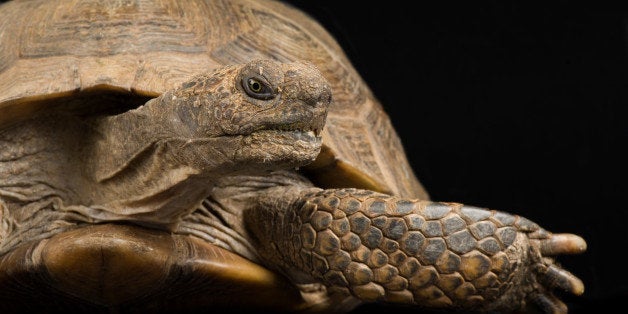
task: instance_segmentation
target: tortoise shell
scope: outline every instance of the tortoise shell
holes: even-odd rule
[[[174,1],[29,0],[0,3],[0,129],[50,110],[71,110],[84,115],[122,112],[138,106],[196,75],[225,65],[246,62],[253,59],[266,58],[282,61],[307,60],[315,64],[332,86],[333,99],[323,133],[323,147],[316,161],[300,170],[317,185],[323,188],[344,187],[364,188],[404,197],[428,199],[427,194],[415,176],[406,158],[402,144],[383,108],[333,37],[315,20],[303,12],[282,2],[267,0],[206,1],[202,0]],[[4,309],[12,298],[35,299],[41,304],[70,304],[74,309],[93,310],[94,304],[81,301],[87,299],[103,304],[122,304],[125,309],[144,308],[149,294],[152,301],[167,296],[178,303],[170,303],[171,309],[186,309],[187,304],[206,305],[233,304],[234,300],[252,307],[259,305],[273,308],[294,309],[305,303],[285,279],[234,254],[228,256],[231,262],[212,266],[211,270],[181,267],[170,271],[179,275],[161,277],[141,268],[158,269],[162,266],[143,264],[147,260],[159,263],[155,258],[142,259],[145,252],[136,250],[138,243],[161,256],[185,246],[191,253],[187,256],[197,265],[211,261],[216,254],[229,254],[190,237],[172,237],[162,232],[117,226],[98,225],[54,236],[44,242],[24,246],[0,258],[0,289],[8,291],[0,301]],[[122,241],[108,257],[110,266],[125,265],[126,269],[107,271],[109,275],[129,276],[129,269],[137,271],[136,276],[157,276],[144,281],[157,283],[150,287],[102,287],[97,291],[74,289],[84,281],[89,281],[104,273],[100,270],[82,266],[83,274],[74,274],[71,280],[65,279],[73,264],[89,258],[85,243],[73,243],[77,239],[100,245],[102,237],[113,237]],[[33,269],[42,253],[46,255],[49,269]],[[33,287],[33,283],[49,282],[49,287]],[[236,273],[230,263],[239,265]],[[176,265],[187,265],[185,260]],[[221,292],[211,295],[206,291]]]

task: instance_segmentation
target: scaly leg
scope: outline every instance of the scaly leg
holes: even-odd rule
[[[567,313],[567,306],[552,294],[553,288],[560,288],[576,295],[583,294],[584,286],[579,279],[556,264],[550,256],[583,253],[586,249],[586,243],[581,237],[571,234],[552,234],[525,218],[507,213],[458,204],[405,199],[365,190],[353,189],[300,189],[280,187],[261,197],[256,208],[246,212],[247,227],[258,239],[259,252],[269,265],[277,265],[290,277],[309,276],[323,283],[329,290],[348,294],[366,302],[378,301],[418,305],[422,307],[479,310],[516,310],[524,308],[527,302],[535,303],[546,313]]]

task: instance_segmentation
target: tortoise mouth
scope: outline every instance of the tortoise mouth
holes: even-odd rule
[[[263,130],[259,130],[250,134],[252,135],[262,137],[262,136],[276,138],[278,142],[285,141],[291,143],[295,141],[312,142],[320,142],[321,138],[319,131],[311,130],[292,130],[270,129]]]
[[[313,161],[319,153],[322,143],[322,136],[317,134],[315,130],[288,130],[266,129],[253,132],[243,137],[243,140],[235,154],[235,160],[245,161],[250,165],[255,165],[255,169],[247,168],[248,171],[254,170],[258,171],[284,169],[302,166]]]
[[[30,308],[39,304],[44,308],[49,304],[64,304],[71,308],[105,309],[109,308],[144,309],[148,308],[182,310],[222,306],[281,309],[292,309],[302,306],[303,300],[298,292],[284,277],[231,252],[189,235],[179,235],[137,226],[113,224],[87,226],[61,233],[47,239],[25,244],[0,257],[0,304],[10,304],[18,309],[21,301],[23,308]]]

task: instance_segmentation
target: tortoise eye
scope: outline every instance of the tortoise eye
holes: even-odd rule
[[[271,87],[263,79],[255,77],[246,77],[242,79],[242,84],[245,91],[249,96],[257,99],[266,100],[274,98],[275,96]]]

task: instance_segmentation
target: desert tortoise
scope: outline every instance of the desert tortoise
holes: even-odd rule
[[[26,0],[3,3],[0,10],[0,309],[11,311],[56,306],[88,311],[185,310],[221,306],[306,311],[328,310],[347,311],[364,302],[379,301],[440,309],[517,310],[532,302],[549,312],[565,312],[567,307],[551,293],[555,286],[580,295],[584,284],[553,261],[552,255],[580,253],[587,247],[583,239],[572,234],[553,234],[521,216],[454,203],[432,202],[408,165],[403,148],[386,114],[332,37],[315,21],[296,9],[276,1],[52,1]]]

